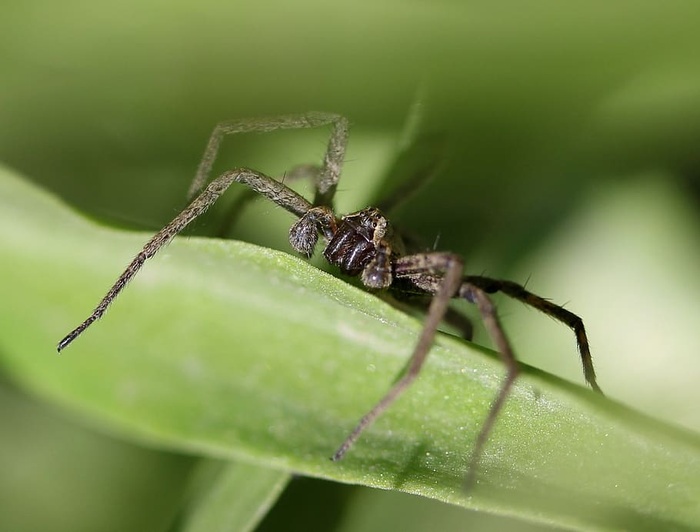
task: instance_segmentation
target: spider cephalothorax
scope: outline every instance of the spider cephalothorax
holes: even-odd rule
[[[350,276],[360,275],[364,285],[373,289],[380,289],[389,287],[392,282],[392,256],[394,248],[398,246],[398,238],[394,236],[392,229],[384,215],[376,208],[370,207],[342,217],[333,236],[325,247],[323,254],[327,261],[339,267],[342,272]]]
[[[518,365],[488,294],[501,292],[537,309],[570,327],[575,333],[586,380],[594,389],[599,391],[582,320],[573,313],[530,292],[517,283],[479,276],[463,275],[463,260],[455,254],[435,251],[407,254],[402,241],[379,208],[369,207],[339,218],[333,212],[332,203],[341,171],[348,135],[348,122],[343,116],[325,113],[309,113],[270,118],[237,120],[221,123],[214,129],[190,190],[190,196],[198,195],[178,216],[151,239],[120,276],[89,317],[58,343],[59,353],[102,315],[110,304],[147,260],[215,202],[233,182],[243,183],[299,218],[289,230],[291,248],[308,257],[312,256],[320,236],[325,241],[324,258],[345,274],[360,277],[363,284],[370,289],[423,294],[432,297],[423,329],[404,374],[362,419],[333,455],[334,460],[340,459],[369,425],[407,388],[418,375],[431,347],[438,326],[443,319],[460,323],[465,337],[470,338],[472,329],[467,319],[448,306],[451,298],[462,298],[476,305],[486,328],[506,366],[506,377],[476,440],[469,474],[472,479],[483,446],[518,373]],[[205,186],[223,136],[232,133],[317,127],[330,124],[333,128],[323,162],[320,166],[302,165],[292,170],[288,175],[309,177],[314,182],[315,196],[313,204],[281,182],[255,170],[239,168],[225,172]],[[384,205],[396,205],[395,198],[389,198]]]

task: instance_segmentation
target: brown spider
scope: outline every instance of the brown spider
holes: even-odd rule
[[[424,326],[404,374],[361,420],[332,456],[333,461],[341,459],[368,426],[390,406],[418,375],[429,352],[440,322],[455,315],[448,305],[451,298],[462,298],[476,305],[484,323],[506,367],[506,376],[476,440],[467,481],[472,479],[484,444],[519,372],[519,367],[488,294],[501,292],[537,309],[570,327],[574,331],[583,366],[585,379],[593,389],[599,391],[582,319],[565,309],[529,292],[522,286],[513,282],[463,274],[463,260],[457,255],[446,252],[428,252],[407,254],[401,239],[378,208],[371,207],[337,218],[332,209],[332,202],[340,175],[348,137],[348,120],[341,116],[324,112],[268,118],[237,120],[219,123],[213,131],[188,196],[199,194],[188,206],[150,240],[124,271],[88,318],[58,343],[59,353],[105,312],[107,308],[147,260],[205,211],[235,182],[242,183],[298,217],[289,232],[289,240],[293,249],[307,257],[312,255],[320,235],[326,243],[323,253],[325,259],[347,275],[358,276],[366,287],[373,290],[388,290],[399,295],[409,292],[432,296]],[[321,167],[306,165],[291,172],[312,178],[315,190],[313,204],[279,181],[255,170],[240,168],[227,171],[212,181],[204,188],[224,135],[245,132],[262,132],[283,129],[311,128],[330,124],[333,129]],[[465,337],[471,337],[471,326],[465,326]]]

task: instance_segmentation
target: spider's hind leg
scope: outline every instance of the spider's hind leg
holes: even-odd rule
[[[469,282],[463,282],[458,292],[458,296],[475,304],[480,312],[484,326],[489,334],[506,368],[506,374],[497,395],[481,428],[474,447],[470,465],[465,484],[468,488],[473,482],[478,465],[484,446],[503,407],[513,385],[520,371],[519,366],[509,341],[506,336],[497,313],[495,306],[485,291],[478,286]]]
[[[521,285],[511,281],[499,280],[481,276],[466,276],[465,283],[479,288],[486,293],[493,293],[500,292],[538,310],[571,328],[574,332],[583,367],[585,379],[592,388],[598,392],[602,392],[596,381],[596,376],[590,351],[588,339],[582,319],[566,309],[528,291]]]
[[[404,256],[396,259],[394,266],[394,274],[398,277],[402,276],[407,277],[424,274],[439,277],[423,328],[410,359],[407,369],[401,377],[380,400],[360,421],[355,428],[340,446],[332,457],[333,461],[341,459],[362,433],[368,427],[409,387],[418,376],[430,351],[438,326],[444,317],[451,298],[456,294],[461,282],[463,263],[460,257],[449,253],[439,253],[435,252]]]
[[[457,287],[452,293],[451,297],[460,297],[476,305],[480,313],[484,326],[489,334],[506,368],[506,375],[478,435],[474,447],[469,470],[466,481],[466,485],[470,485],[474,479],[483,448],[494,425],[502,409],[519,372],[519,367],[511,346],[501,325],[495,306],[486,292],[481,286],[469,282],[467,278],[459,278]],[[420,255],[398,259],[396,268],[397,276],[417,289],[430,294],[439,294],[438,289],[444,282],[441,276],[427,268],[407,268],[401,263],[406,262],[413,263],[413,257],[420,257]],[[440,256],[439,252],[423,255],[427,257]]]

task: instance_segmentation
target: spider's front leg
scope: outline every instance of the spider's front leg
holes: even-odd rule
[[[195,177],[189,191],[189,197],[199,194],[179,215],[152,238],[126,268],[89,317],[60,341],[57,347],[59,352],[72,342],[94,322],[100,318],[112,302],[141,268],[145,262],[213,204],[233,182],[240,182],[302,219],[301,224],[295,224],[294,234],[290,234],[290,241],[297,250],[310,255],[318,237],[317,230],[326,235],[333,230],[334,220],[330,208],[342,167],[348,135],[348,121],[341,115],[313,112],[304,114],[264,118],[236,120],[220,123],[213,131]],[[313,205],[281,182],[262,173],[243,168],[228,171],[216,178],[199,193],[206,183],[224,135],[247,132],[264,132],[285,129],[300,129],[317,127],[332,124],[330,140],[320,169],[300,167],[302,171],[313,177],[316,191]],[[319,212],[310,212],[313,206],[320,208]]]
[[[216,233],[216,237],[221,238],[227,238],[243,213],[246,205],[260,195],[251,188],[246,188],[238,194],[231,204],[227,208],[227,213],[224,218]],[[310,180],[315,184],[321,172],[321,166],[312,164],[300,164],[287,171],[281,176],[277,177],[276,180],[284,184],[288,184],[306,179]]]
[[[125,287],[130,280],[135,276],[147,260],[153,256],[196,218],[203,214],[228,188],[234,182],[242,183],[299,217],[303,217],[312,209],[312,205],[297,193],[278,181],[259,172],[242,168],[226,172],[214,180],[179,214],[167,225],[149,240],[116,281],[89,317],[60,341],[57,347],[59,352],[65,348],[105,313],[108,307]]]
[[[347,144],[349,124],[345,117],[333,113],[309,112],[309,113],[285,115],[269,117],[238,119],[221,122],[213,130],[196,174],[189,188],[188,197],[191,198],[201,190],[207,182],[224,137],[240,133],[265,132],[280,130],[305,129],[331,125],[331,132],[321,168],[310,165],[298,165],[293,171],[313,179],[315,192],[314,206],[331,206],[341,172]]]
[[[343,116],[331,113],[309,112],[309,113],[229,120],[217,124],[211,134],[203,156],[188,192],[188,198],[193,197],[207,182],[224,137],[241,133],[257,133],[281,130],[305,129],[331,125],[331,130],[325,154],[321,165],[311,164],[299,164],[283,175],[280,181],[295,181],[301,179],[310,179],[314,188],[313,206],[324,206],[332,209],[334,197],[342,169],[348,138],[348,120]],[[255,197],[255,190],[249,190],[238,197],[218,232],[218,236],[223,237],[227,235],[230,229],[241,214],[243,206]],[[313,245],[309,244],[301,249],[294,246],[294,249],[308,256],[306,250],[309,245],[313,251]],[[299,241],[299,245],[304,245],[304,241]],[[290,242],[294,238],[290,234]]]

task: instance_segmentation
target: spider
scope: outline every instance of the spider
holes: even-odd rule
[[[444,320],[462,323],[466,339],[471,338],[471,324],[448,305],[452,298],[461,298],[476,305],[482,320],[506,367],[506,375],[476,439],[466,483],[472,479],[483,448],[519,372],[519,367],[489,295],[498,292],[521,301],[570,327],[575,334],[586,380],[593,389],[599,392],[584,325],[580,317],[510,281],[463,274],[463,259],[454,253],[436,251],[407,253],[401,237],[378,207],[370,207],[339,217],[333,212],[332,206],[345,154],[349,126],[346,118],[336,114],[314,112],[302,114],[228,121],[218,124],[213,131],[189,191],[190,204],[167,225],[149,240],[116,281],[89,317],[59,342],[57,348],[59,353],[103,315],[110,304],[151,257],[212,205],[234,182],[241,183],[298,217],[289,230],[289,242],[295,251],[310,259],[320,237],[326,242],[322,256],[348,276],[358,276],[368,290],[397,294],[419,293],[431,297],[423,327],[408,364],[402,375],[370,411],[366,413],[333,454],[332,460],[340,460],[370,425],[405,391],[418,376],[430,350],[439,324]],[[207,184],[209,175],[224,136],[237,133],[310,128],[330,125],[331,135],[321,166],[306,165],[295,168],[289,175],[311,177],[316,193],[312,203],[281,182],[258,171],[246,168],[228,170]],[[387,200],[383,205],[392,206],[394,202]]]

